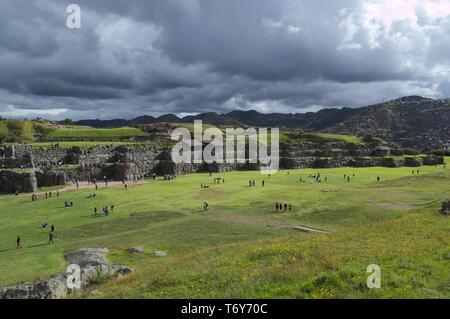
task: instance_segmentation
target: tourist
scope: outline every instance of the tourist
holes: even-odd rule
[[[53,232],[55,228],[54,224],[52,224],[51,227],[51,231]]]
[[[53,233],[52,230],[49,234],[49,240],[48,244],[52,243],[55,244],[55,242],[53,240]]]
[[[97,214],[97,207],[95,207],[94,210],[94,215],[96,218]]]
[[[59,197],[59,190],[56,190],[57,197]]]
[[[292,204],[290,202],[288,206],[289,207],[289,211],[291,211],[292,207]]]
[[[111,213],[114,213],[114,207],[116,206],[112,205],[111,206]]]
[[[255,186],[255,180],[253,180],[253,186]]]
[[[278,203],[275,204],[276,208],[276,212],[278,212]]]
[[[45,192],[45,198],[48,198],[48,194],[49,193]]]
[[[380,180],[380,177],[378,175],[377,177],[377,182],[381,181]]]
[[[286,213],[287,210],[287,203],[284,203],[284,209]]]
[[[17,244],[16,249],[19,248],[23,248],[21,245],[21,240],[19,236],[17,236]]]
[[[203,208],[206,213],[208,205],[206,202],[205,202],[203,204]]]
[[[348,175],[347,180],[347,182],[350,182],[350,177]]]
[[[263,188],[265,183],[263,179],[262,184],[262,186]]]

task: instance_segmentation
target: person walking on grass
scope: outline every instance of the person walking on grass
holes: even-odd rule
[[[51,226],[51,231],[52,233],[55,229],[55,227],[53,223]]]
[[[287,210],[287,203],[284,203],[284,209],[286,213]]]
[[[290,202],[288,206],[289,210],[290,212],[292,208],[292,204]]]
[[[21,239],[18,235],[17,237],[17,244],[16,249],[19,248],[23,248],[21,245]]]
[[[203,204],[204,213],[205,211],[206,213],[208,205],[205,201]]]
[[[53,232],[52,230],[49,234],[49,240],[48,244],[52,243],[55,244],[55,243],[53,239]]]
[[[98,216],[97,215],[97,210],[98,212],[97,207],[95,207],[94,210],[94,217]]]
[[[277,202],[275,206],[276,206],[276,212],[278,212],[278,207],[279,209],[278,204]]]

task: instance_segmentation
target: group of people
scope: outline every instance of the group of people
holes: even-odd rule
[[[54,234],[55,227],[53,223],[50,227],[49,238],[48,244],[52,243],[55,244],[54,239]],[[19,235],[18,235],[16,240],[17,244],[16,249],[20,248],[24,248],[23,247],[21,244],[21,239]],[[49,225],[47,222],[42,225],[42,228],[44,228],[44,229],[49,227]]]
[[[164,176],[164,180],[174,180],[176,177],[176,175],[172,175],[166,174]]]
[[[222,181],[222,183],[225,183],[225,179],[220,177],[216,177],[218,178],[214,178],[214,183],[220,184],[220,181]]]
[[[108,205],[106,205],[102,207],[103,214],[106,216],[109,216],[110,214],[110,209],[112,214],[113,212],[114,214],[114,210],[115,206],[113,205],[112,204],[110,208],[109,209]],[[94,209],[94,215],[96,218],[98,210],[96,206]]]
[[[52,193],[50,190],[49,192],[45,192],[45,198],[52,198]],[[59,197],[59,190],[56,190],[56,196]],[[36,201],[37,199],[37,194],[35,199]]]
[[[322,182],[322,178],[320,174],[320,173],[320,172],[316,174],[318,175],[315,175],[309,174],[310,181],[310,185],[314,179],[316,182],[320,183]],[[326,175],[323,180],[325,182],[329,181],[328,180]],[[302,177],[300,177],[300,182],[305,182],[307,181],[303,181]]]
[[[73,202],[71,201],[65,201],[65,207],[73,207]]]
[[[280,203],[276,203],[276,212],[281,211],[283,210],[283,206],[284,207],[284,211],[288,211],[287,210],[291,211],[292,209],[292,205],[290,202],[289,204],[285,203],[284,204]]]

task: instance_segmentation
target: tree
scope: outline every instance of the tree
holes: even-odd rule
[[[64,121],[64,122],[66,125],[70,125],[72,123],[72,119],[68,118],[67,117]]]

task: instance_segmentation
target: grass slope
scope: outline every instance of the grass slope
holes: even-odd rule
[[[185,175],[169,182],[160,180],[125,190],[121,188],[100,188],[95,199],[85,198],[94,191],[90,189],[61,193],[60,198],[44,199],[32,203],[31,198],[0,198],[0,286],[33,280],[65,269],[64,252],[83,247],[107,247],[111,249],[109,257],[112,262],[126,264],[138,270],[131,276],[98,285],[99,297],[126,298],[220,298],[299,298],[400,297],[449,298],[449,221],[437,213],[441,198],[449,195],[450,170],[440,167],[420,167],[420,176],[412,175],[410,168],[353,168],[292,170],[289,175],[283,171],[268,178],[257,172],[232,172],[213,175],[205,174]],[[382,289],[368,290],[365,285],[367,264],[380,264],[382,273]],[[93,217],[93,208],[112,204],[116,205],[116,211],[109,217]],[[47,245],[48,231],[39,227],[45,222],[55,225],[55,245]],[[299,177],[308,180],[308,175],[318,173],[329,180],[325,183],[299,183]],[[314,234],[287,227],[301,225],[332,231],[327,234]],[[274,202],[293,203],[293,211],[275,214]],[[143,245],[147,253],[139,256],[127,254],[126,248],[134,245]],[[15,250],[16,235],[21,235],[25,249]],[[168,252],[168,257],[157,257],[151,254],[154,249]],[[205,200],[209,203],[209,213],[203,213],[201,206]],[[213,184],[213,177],[225,177],[225,183]],[[74,201],[74,208],[64,208],[64,200]],[[257,181],[257,187],[248,187],[249,179]],[[200,189],[201,182],[211,185],[210,189]],[[351,182],[344,181],[343,174],[351,175]],[[380,176],[382,181],[377,184],[375,176]],[[264,178],[266,182],[263,189],[260,182]],[[78,297],[92,297],[83,293]]]
[[[119,140],[142,136],[146,136],[147,134],[141,130],[136,128],[126,127],[110,129],[58,129],[51,132],[44,137],[48,140],[66,141],[69,140],[85,140],[102,141]]]

